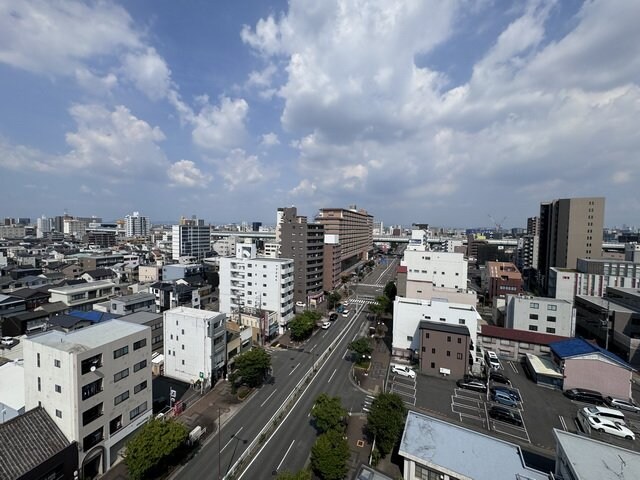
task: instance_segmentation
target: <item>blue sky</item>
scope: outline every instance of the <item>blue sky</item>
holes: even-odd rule
[[[387,224],[421,222],[445,226],[490,226],[489,213],[509,226],[523,226],[542,201],[571,196],[606,196],[606,225],[640,224],[640,128],[640,3],[626,0],[560,1],[527,1],[327,0],[184,2],[161,0],[66,2],[0,0],[0,216],[77,215],[116,219],[135,211],[166,222],[194,214],[214,223],[255,221],[273,224],[277,207],[296,205],[301,214],[312,216],[322,207],[360,206]]]

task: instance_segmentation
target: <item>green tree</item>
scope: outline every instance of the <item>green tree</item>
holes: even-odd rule
[[[358,360],[359,361],[364,357],[371,355],[373,349],[369,338],[365,337],[361,337],[356,340],[352,342],[348,345],[348,349],[355,353]]]
[[[305,469],[294,473],[286,471],[282,472],[277,475],[276,480],[312,480],[312,475],[310,469]]]
[[[347,462],[350,456],[348,444],[342,433],[335,430],[331,430],[319,436],[312,448],[311,453],[311,465],[314,472],[323,480],[340,480],[344,479],[347,473]]]
[[[393,309],[393,304],[397,294],[397,288],[394,282],[390,281],[386,285],[384,289],[384,295],[388,300],[385,311],[388,313],[391,313]]]
[[[332,291],[327,297],[327,305],[329,309],[334,309],[338,303],[342,298],[341,294],[336,291]]]
[[[375,302],[369,306],[370,311],[372,308],[379,312],[380,315],[386,312],[390,312],[392,308],[392,305],[389,299],[386,295],[383,295],[376,297]]]
[[[251,387],[258,386],[264,379],[271,365],[271,359],[269,354],[262,348],[254,348],[234,357],[235,376],[240,377],[243,383]]]
[[[126,445],[125,460],[129,473],[130,478],[137,480],[147,477],[154,477],[156,473],[166,468],[172,457],[185,443],[188,436],[188,432],[185,426],[173,420],[164,421],[152,419],[143,426],[140,430]]]
[[[375,437],[376,445],[377,448],[383,456],[391,452],[396,444],[399,440],[403,430],[407,412],[406,408],[402,399],[399,395],[392,393],[381,393],[376,397],[372,403],[371,408],[367,416],[367,428],[370,434]]]
[[[297,341],[303,340],[309,337],[313,331],[317,321],[321,318],[321,314],[315,311],[307,310],[295,316],[293,320],[289,324],[290,332],[292,340]]]
[[[335,430],[344,431],[344,421],[347,415],[347,411],[343,408],[340,397],[329,397],[327,394],[323,393],[317,397],[311,412],[311,415],[315,423],[315,426],[320,433],[324,433],[330,430],[337,429]]]

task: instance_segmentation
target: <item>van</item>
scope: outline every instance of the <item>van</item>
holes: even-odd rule
[[[501,365],[497,355],[495,352],[488,350],[486,351],[485,352],[485,360],[487,365],[492,369],[500,369]]]
[[[592,390],[580,388],[575,388],[564,391],[564,395],[573,400],[600,405],[604,405],[605,401],[603,395],[599,392]]]
[[[593,406],[585,407],[581,410],[583,410],[585,414],[609,420],[617,424],[625,425],[625,417],[623,413],[618,410],[603,407]]]

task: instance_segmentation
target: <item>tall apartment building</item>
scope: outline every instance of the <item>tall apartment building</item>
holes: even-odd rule
[[[575,269],[577,258],[601,258],[602,250],[605,197],[589,197],[587,198],[574,198],[554,200],[540,204],[540,242],[539,247],[538,270],[542,278],[544,289],[548,289],[548,277],[550,267]]]
[[[262,336],[269,337],[284,332],[289,322],[294,316],[294,260],[257,257],[255,244],[237,244],[236,256],[232,257],[226,257],[220,258],[219,276],[220,280],[219,287],[220,311],[229,314],[243,312],[262,317],[265,312],[275,312],[277,319],[277,330],[273,331],[262,332]]]
[[[164,355],[165,359],[164,370],[166,376],[191,384],[197,381],[203,382],[205,387],[210,387],[223,376],[226,364],[226,315],[222,313],[182,307],[178,307],[164,312]]]
[[[325,276],[324,280],[325,290],[330,290],[339,284],[341,273],[361,260],[367,260],[373,248],[373,217],[364,210],[357,210],[355,206],[351,208],[322,208],[315,220],[324,226],[324,235],[333,236],[341,248],[331,248],[325,249],[325,264],[331,268],[325,268]],[[336,274],[331,267],[340,262],[340,273]]]
[[[322,293],[323,289],[324,242],[324,227],[320,223],[307,223],[307,217],[297,215],[297,210],[294,206],[287,208],[279,208],[277,214],[278,222],[276,237],[280,239],[280,257],[294,260],[294,301],[307,303],[309,298]]]
[[[127,238],[138,237],[148,237],[151,225],[148,217],[139,215],[139,212],[133,212],[133,215],[125,215],[125,235]]]
[[[118,452],[124,448],[126,442],[152,415],[151,336],[151,328],[124,321],[112,320],[68,333],[52,331],[32,336],[24,340],[25,402],[26,411],[41,405],[69,440],[78,442],[82,478],[92,478],[107,471],[117,458]]]
[[[177,261],[182,257],[193,257],[197,260],[203,259],[211,250],[211,243],[210,238],[211,230],[209,226],[205,226],[201,220],[187,220],[183,219],[180,221],[186,224],[172,225],[172,258]]]

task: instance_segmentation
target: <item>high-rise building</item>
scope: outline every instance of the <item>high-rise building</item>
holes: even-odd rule
[[[193,219],[189,220],[181,219],[181,225],[172,225],[172,258],[177,261],[182,257],[195,257],[198,261],[205,257],[211,250],[211,243],[210,238],[211,230],[209,225],[205,226],[203,220]]]
[[[563,199],[542,203],[540,207],[540,237],[538,257],[538,271],[545,289],[547,290],[549,269],[553,267],[574,269],[578,258],[600,258],[602,254],[604,211],[605,197],[588,197]]]
[[[307,217],[297,215],[297,209],[294,207],[278,208],[278,220],[277,235],[280,239],[280,257],[294,260],[294,298],[296,302],[308,303],[309,298],[322,293],[323,289],[324,234],[324,228],[322,224],[316,223],[307,223]]]
[[[319,211],[316,221],[324,226],[324,230],[326,242],[325,251],[325,269],[324,280],[325,290],[331,290],[339,284],[342,273],[360,261],[368,259],[369,252],[373,250],[373,217],[363,209],[359,210],[354,206],[348,209],[338,208],[326,208]]]
[[[150,226],[150,222],[148,217],[139,215],[139,212],[133,212],[133,214],[125,216],[125,235],[127,238],[138,237],[147,237],[149,233]]]
[[[37,219],[36,226],[36,230],[37,230],[36,234],[37,238],[46,238],[47,234],[51,232],[52,228],[52,223],[50,219],[43,215],[43,216]]]
[[[107,471],[118,458],[118,453],[135,432],[152,416],[151,331],[149,327],[118,320],[111,320],[68,333],[53,330],[24,339],[25,405],[26,410],[42,406],[69,440],[78,442],[80,464],[82,465],[81,478],[92,478]]]

